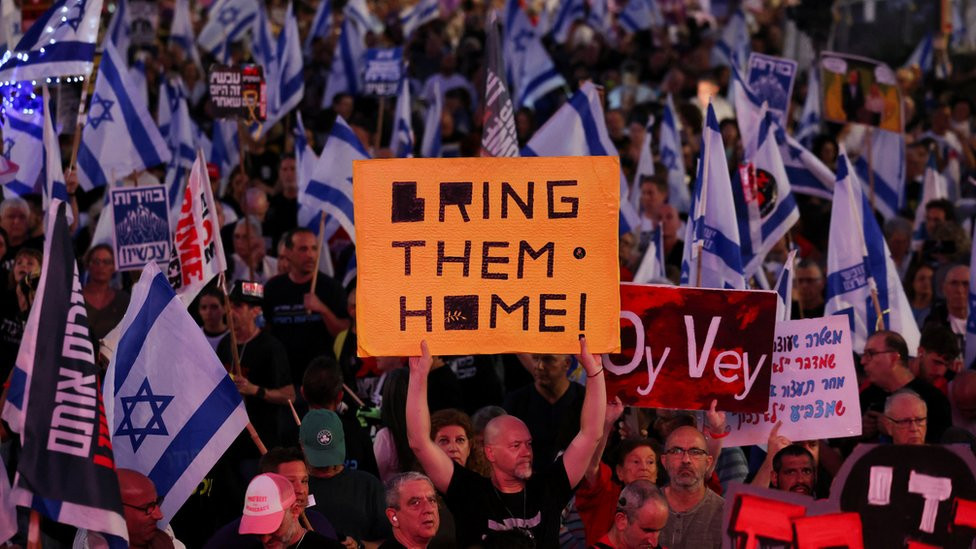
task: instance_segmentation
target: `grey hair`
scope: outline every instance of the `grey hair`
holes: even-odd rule
[[[632,482],[626,485],[621,492],[617,504],[617,511],[626,515],[628,522],[633,522],[636,518],[638,511],[649,501],[653,501],[667,509],[668,505],[667,501],[657,486],[648,480],[640,479]]]
[[[896,400],[902,398],[913,398],[921,403],[923,410],[927,417],[927,405],[920,395],[911,389],[903,388],[893,393],[885,399],[884,410],[884,414],[888,415]]]
[[[388,508],[399,510],[400,489],[404,483],[420,480],[425,481],[433,488],[433,484],[429,477],[422,473],[412,471],[408,471],[394,476],[386,482],[385,489],[386,504]]]
[[[19,208],[29,215],[30,211],[30,206],[25,199],[18,197],[11,197],[0,202],[0,217],[8,210],[12,208]]]
[[[251,215],[249,215],[240,219],[236,222],[235,229],[240,226],[246,223],[250,226],[250,234],[259,238],[263,238],[263,233],[261,223],[257,219],[257,218]]]

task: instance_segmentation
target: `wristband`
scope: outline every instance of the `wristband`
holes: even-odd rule
[[[597,376],[603,372],[604,369],[601,365],[601,367],[598,371],[591,375],[589,374],[587,374],[587,378],[592,378]]]
[[[722,433],[717,434],[709,430],[708,432],[709,436],[713,439],[720,439],[726,437],[730,434],[730,430]]]
[[[266,391],[267,390],[263,387],[258,387],[257,391],[255,396],[260,399],[263,400],[265,399]]]

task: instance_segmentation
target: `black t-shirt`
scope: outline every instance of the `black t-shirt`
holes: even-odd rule
[[[309,476],[309,493],[314,495],[316,503],[315,509],[327,517],[337,532],[360,541],[375,541],[388,538],[391,534],[391,526],[386,516],[385,489],[379,479],[363,471],[343,469],[340,473],[330,478]]]
[[[29,311],[21,311],[15,289],[0,292],[0,375],[0,379],[6,380],[14,365],[23,335],[26,319]]]
[[[332,348],[333,338],[327,330],[322,316],[317,313],[309,313],[304,307],[304,295],[310,291],[311,281],[300,284],[294,283],[288,275],[279,275],[269,280],[265,286],[264,301],[264,315],[272,334],[285,346],[291,367],[292,383],[300,386],[305,369],[311,360],[317,356],[333,354]],[[320,272],[317,279],[316,296],[339,318],[348,318],[345,292],[340,284],[332,278]]]
[[[525,422],[532,436],[533,450],[533,468],[537,470],[552,462],[558,452],[564,450],[578,433],[580,429],[580,418],[585,391],[584,387],[574,382],[569,382],[568,390],[552,405],[537,391],[534,385],[528,385],[508,395],[503,406],[507,412]]]
[[[284,347],[277,339],[266,333],[260,332],[251,340],[238,346],[238,355],[240,359],[242,373],[251,383],[266,389],[277,389],[291,385],[288,363]],[[284,411],[283,407],[266,401],[256,396],[244,396],[245,406],[250,419],[266,447],[272,448],[281,444],[278,428],[278,415]],[[218,346],[217,355],[228,370],[232,370],[231,342],[229,337],[225,337]],[[247,444],[254,445],[248,439]]]
[[[446,503],[456,519],[458,547],[464,548],[480,545],[484,536],[491,531],[523,529],[532,534],[538,548],[559,547],[560,514],[574,491],[569,482],[561,456],[528,480],[524,491],[513,494],[503,494],[494,487],[491,480],[482,476],[455,463],[453,475],[445,497]]]
[[[332,540],[314,531],[306,531],[302,538],[295,544],[288,546],[288,549],[344,549],[344,545],[334,540]]]
[[[948,399],[940,390],[920,378],[915,378],[903,387],[916,392],[926,404],[927,415],[926,443],[939,443],[944,432],[951,424],[951,414]],[[870,410],[883,412],[885,400],[892,394],[873,384],[860,393],[860,402],[862,415]]]

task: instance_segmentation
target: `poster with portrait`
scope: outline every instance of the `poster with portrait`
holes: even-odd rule
[[[820,59],[822,95],[823,99],[822,113],[825,120],[840,123],[861,123],[892,132],[902,132],[904,124],[901,98],[894,71],[884,63],[863,57],[833,52],[823,52]]]

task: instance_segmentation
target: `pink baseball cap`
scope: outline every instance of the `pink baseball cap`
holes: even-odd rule
[[[239,534],[269,534],[275,532],[281,524],[284,516],[294,503],[296,498],[292,484],[286,477],[273,473],[266,473],[256,476],[250,483],[246,492],[244,509],[239,528]]]

